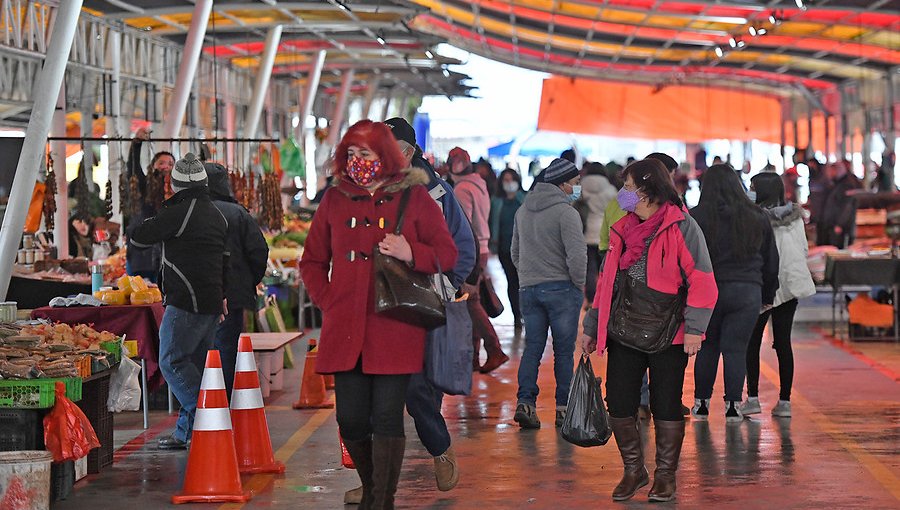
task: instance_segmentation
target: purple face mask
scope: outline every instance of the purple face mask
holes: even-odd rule
[[[619,190],[617,197],[617,201],[622,210],[629,212],[634,212],[636,207],[640,200],[640,198],[636,191],[633,191],[623,188]]]

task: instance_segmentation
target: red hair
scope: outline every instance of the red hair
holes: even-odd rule
[[[361,120],[349,128],[335,150],[334,159],[334,174],[341,176],[346,175],[347,161],[347,152],[350,146],[365,147],[376,154],[381,162],[384,177],[394,176],[407,166],[405,158],[390,129],[386,124],[369,120]]]

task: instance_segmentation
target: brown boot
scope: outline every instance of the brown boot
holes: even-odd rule
[[[344,505],[358,505],[361,503],[363,494],[363,487],[361,486],[347,491],[346,490],[344,497]]]
[[[405,449],[405,437],[390,437],[374,435],[373,440],[373,461],[374,465],[373,478],[372,501],[371,510],[394,510],[394,498],[399,480]]]
[[[373,440],[369,438],[359,441],[352,441],[344,438],[343,441],[346,448],[352,459],[362,483],[361,494],[352,494],[357,490],[354,489],[345,493],[345,504],[359,504],[361,510],[367,510],[371,508],[372,500],[373,474]]]
[[[656,467],[654,475],[654,482],[649,494],[649,502],[667,502],[675,499],[676,489],[676,474],[685,431],[685,421],[671,421],[655,420],[656,446]]]
[[[649,484],[649,474],[644,464],[644,460],[638,421],[636,416],[625,418],[610,417],[610,423],[625,468],[623,478],[613,491],[612,497],[613,501],[624,501],[632,498],[639,489]]]
[[[472,339],[473,345],[473,353],[474,351],[473,360],[473,372],[479,372],[481,368],[480,357],[481,341],[480,337],[477,337],[473,335]]]

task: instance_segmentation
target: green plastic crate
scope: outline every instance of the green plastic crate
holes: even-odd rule
[[[32,409],[49,408],[55,404],[55,381],[63,381],[66,387],[66,397],[73,401],[81,401],[82,393],[82,378],[74,378],[17,380],[0,380],[0,407],[7,408]]]
[[[113,365],[121,361],[122,347],[121,338],[115,339],[117,340],[106,342],[101,342],[100,345],[101,349],[109,353],[110,353],[110,365]]]

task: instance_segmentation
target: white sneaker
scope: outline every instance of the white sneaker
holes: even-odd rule
[[[725,413],[726,423],[738,423],[742,422],[744,418],[743,415],[739,409],[740,403],[735,401],[726,401],[726,411]]]
[[[772,415],[776,417],[785,417],[790,418],[792,414],[791,413],[791,402],[789,401],[779,400],[777,405],[772,409]]]
[[[747,415],[757,414],[761,413],[761,408],[758,397],[748,397],[741,405],[739,409],[740,413],[746,416]]]
[[[709,414],[709,399],[695,399],[695,404],[691,410],[691,415],[693,419],[700,421],[707,421]]]

